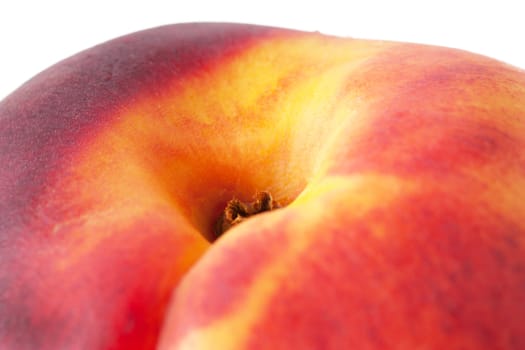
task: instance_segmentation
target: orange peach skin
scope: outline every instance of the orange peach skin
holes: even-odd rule
[[[149,349],[237,349],[525,349],[525,112],[525,72],[494,60],[458,50],[400,43],[346,39],[281,29],[231,24],[185,24],[158,28],[119,38],[78,54],[41,73],[0,103],[0,349]],[[232,229],[214,243],[207,242],[221,210],[232,196],[248,201],[259,190],[269,190],[286,208],[256,216]]]

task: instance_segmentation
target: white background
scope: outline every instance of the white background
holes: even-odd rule
[[[463,0],[409,1],[396,0],[386,1],[347,1],[267,0],[259,2],[218,0],[212,1],[187,0],[157,1],[152,0],[132,1],[91,0],[66,2],[49,0],[32,1],[16,0],[0,0],[0,100],[34,75],[54,63],[79,51],[115,37],[146,28],[177,22],[216,21],[240,22],[271,25],[352,37],[415,42],[455,47],[488,55],[525,69],[525,14],[520,0],[478,1]]]

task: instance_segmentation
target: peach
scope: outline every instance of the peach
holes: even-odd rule
[[[413,44],[349,39],[268,27],[233,24],[182,24],[153,29],[118,38],[75,55],[39,74],[0,103],[0,348],[9,349],[369,349],[525,349],[525,221],[525,73],[519,69],[480,55],[452,49]]]

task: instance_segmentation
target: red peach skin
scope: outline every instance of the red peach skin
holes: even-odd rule
[[[107,42],[66,59],[33,78],[0,103],[0,349],[360,349],[525,349],[525,104],[525,72],[502,62],[459,50],[411,44],[341,38],[275,28],[235,24],[180,24],[143,31]],[[284,207],[246,220],[213,242],[213,227],[230,198],[249,201],[257,191],[268,191]]]

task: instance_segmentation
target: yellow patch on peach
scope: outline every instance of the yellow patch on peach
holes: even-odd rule
[[[296,38],[276,38],[263,41],[216,67],[210,67],[174,83],[162,96],[150,96],[124,107],[115,122],[93,138],[74,166],[75,180],[70,184],[87,202],[103,199],[102,207],[118,207],[123,217],[159,205],[167,205],[183,212],[199,232],[208,231],[219,204],[235,196],[249,198],[258,190],[269,190],[283,204],[289,203],[322,168],[321,156],[331,144],[323,140],[334,138],[333,130],[342,130],[338,125],[350,122],[360,100],[349,96],[360,91],[342,91],[348,76],[367,58],[392,44],[345,40],[315,36],[300,36]]]

